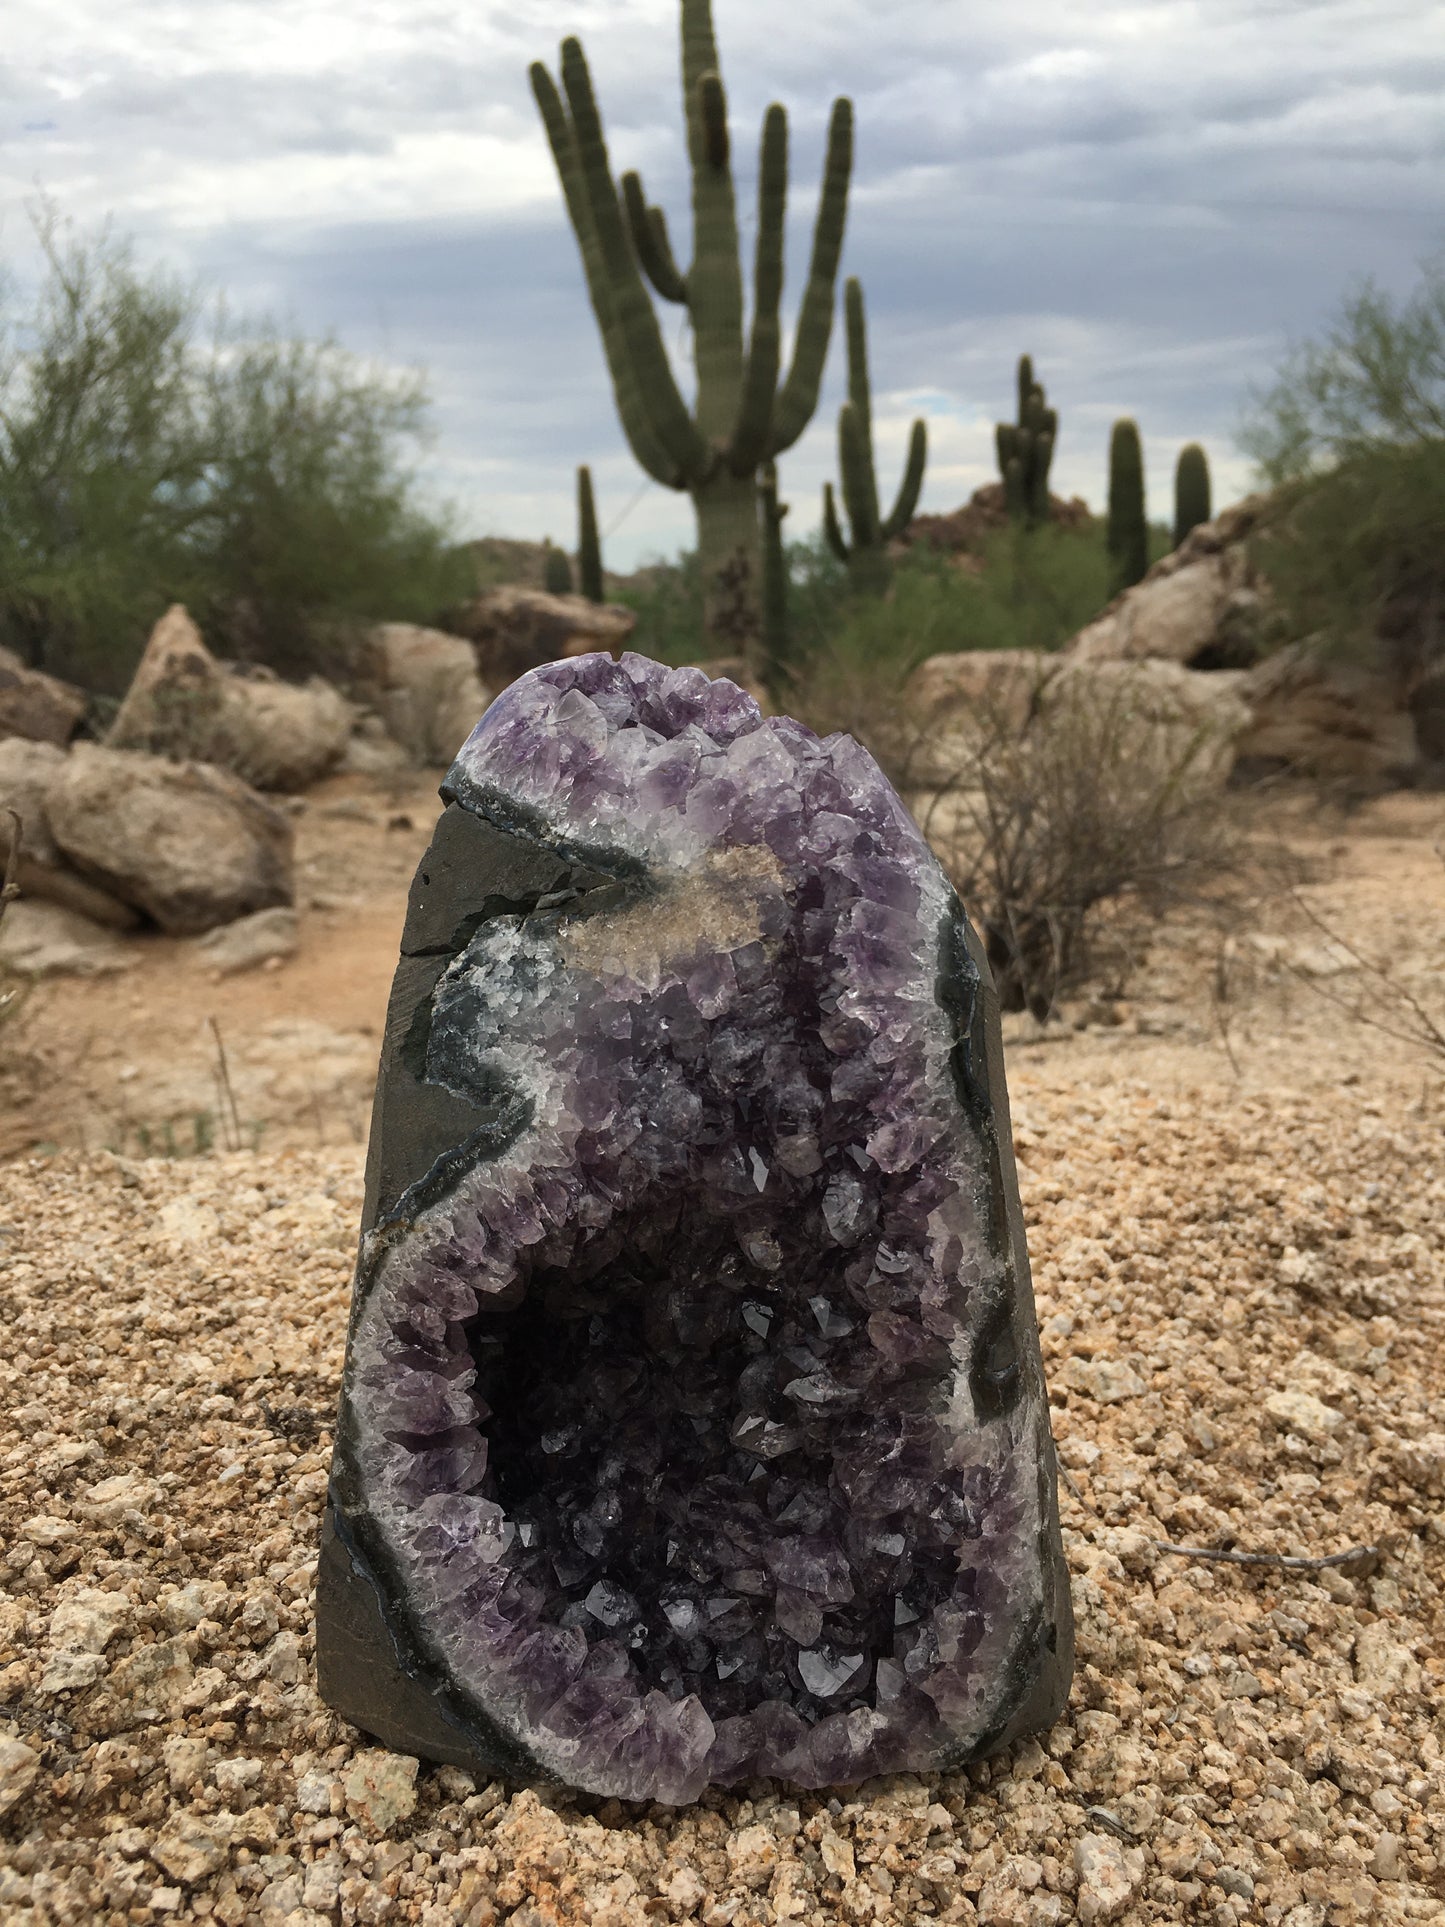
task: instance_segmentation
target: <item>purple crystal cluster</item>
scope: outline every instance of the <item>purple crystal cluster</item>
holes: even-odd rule
[[[475,1102],[514,1107],[511,1141],[367,1239],[346,1394],[358,1487],[415,1637],[441,1675],[545,1773],[600,1794],[685,1802],[709,1785],[766,1773],[811,1787],[966,1758],[1006,1730],[1034,1676],[1051,1615],[1052,1462],[1027,1301],[985,1120],[968,1115],[969,1000],[977,987],[952,893],[907,812],[868,754],[845,736],[824,740],[699,671],[593,654],[532,671],[490,707],[447,780],[458,803],[584,867],[602,884],[481,917],[432,992],[422,1033],[426,1077]]]

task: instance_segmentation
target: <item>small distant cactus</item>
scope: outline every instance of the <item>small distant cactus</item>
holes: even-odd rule
[[[1178,548],[1193,528],[1211,519],[1211,484],[1205,451],[1198,443],[1190,443],[1182,448],[1178,457],[1175,476],[1174,548]]]
[[[851,542],[843,535],[831,483],[824,486],[824,533],[833,552],[847,565],[854,588],[877,593],[886,588],[890,573],[886,546],[912,520],[921,488],[927,453],[927,425],[921,418],[913,422],[904,474],[894,506],[886,518],[880,517],[872,443],[871,398],[867,365],[866,324],[861,284],[851,277],[844,286],[850,398],[840,411],[838,430],[842,494],[850,524]]]
[[[1035,381],[1030,355],[1021,355],[1017,371],[1017,422],[996,424],[996,448],[1009,519],[1031,527],[1048,520],[1049,512],[1048,476],[1058,428],[1057,411],[1047,407],[1044,387]]]
[[[579,528],[578,555],[579,591],[584,597],[600,605],[604,600],[602,561],[591,479],[589,469],[586,465],[578,467],[577,481]]]
[[[775,681],[789,654],[788,610],[788,574],[782,534],[782,524],[789,506],[779,502],[776,465],[769,461],[762,465],[758,489],[762,558],[762,627],[765,673],[770,681]]]
[[[1116,594],[1141,580],[1148,569],[1148,540],[1142,448],[1137,424],[1131,418],[1122,418],[1114,423],[1110,440],[1107,542],[1111,563],[1111,594]]]
[[[549,594],[560,595],[570,594],[572,590],[572,574],[570,562],[565,551],[553,546],[548,538],[544,546],[545,550],[543,565],[543,587]]]

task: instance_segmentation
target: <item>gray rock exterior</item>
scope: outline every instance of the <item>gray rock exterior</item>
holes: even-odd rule
[[[289,819],[228,771],[199,763],[176,763],[157,757],[80,743],[67,755],[48,786],[45,809],[53,842],[83,878],[148,917],[171,935],[195,935],[249,914],[294,901],[293,830]]]

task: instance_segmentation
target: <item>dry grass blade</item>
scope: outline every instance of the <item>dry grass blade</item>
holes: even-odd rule
[[[207,1021],[215,1043],[216,1055],[215,1074],[219,1099],[218,1108],[226,1149],[233,1152],[241,1150],[243,1143],[243,1135],[237,1102],[229,1071],[227,1055],[216,1019],[212,1015]]]
[[[12,828],[4,870],[3,882],[0,886],[0,920],[2,920],[10,902],[16,899],[20,894],[17,878],[20,861],[24,826],[20,814],[12,808],[7,808],[4,813],[9,817]]]

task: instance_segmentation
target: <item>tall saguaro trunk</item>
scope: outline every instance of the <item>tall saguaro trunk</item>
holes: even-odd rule
[[[886,545],[906,529],[916,509],[926,463],[928,430],[922,417],[913,421],[905,470],[893,507],[885,518],[880,512],[872,439],[871,389],[867,363],[866,318],[861,284],[854,276],[845,283],[846,333],[850,396],[840,411],[838,426],[840,475],[844,503],[849,518],[851,542],[843,534],[831,483],[824,483],[823,524],[826,541],[848,568],[851,586],[860,593],[883,594],[890,585],[892,571]]]
[[[575,37],[561,44],[561,94],[542,62],[529,71],[577,238],[624,433],[637,460],[655,480],[691,495],[696,513],[707,633],[717,653],[745,655],[753,672],[766,679],[761,612],[761,563],[756,502],[758,469],[798,440],[815,410],[830,333],[851,166],[853,109],[846,98],[834,102],[809,272],[797,322],[791,367],[780,385],[783,242],[787,184],[787,120],[776,102],[765,111],[761,145],[752,320],[744,339],[744,292],[727,120],[709,0],[681,0],[682,76],[692,190],[693,258],[685,273],[676,263],[662,209],[649,203],[635,171],[615,184],[586,59]],[[662,299],[684,306],[692,323],[697,396],[690,412],[673,375],[647,281]]]

